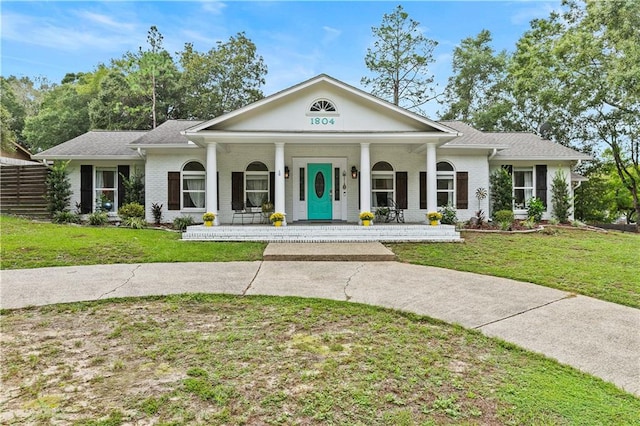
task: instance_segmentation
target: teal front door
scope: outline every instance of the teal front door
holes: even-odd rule
[[[307,211],[309,220],[332,220],[332,164],[328,163],[310,163],[307,168],[308,172],[307,181],[307,192],[308,196]]]

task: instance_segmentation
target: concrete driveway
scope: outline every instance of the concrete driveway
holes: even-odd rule
[[[390,262],[324,262],[256,261],[221,263],[179,263],[81,266],[1,271],[0,308],[10,309],[66,302],[97,300],[105,298],[173,294],[189,292],[314,297],[362,303],[409,311],[477,330],[547,356],[613,383],[622,389],[640,396],[640,310],[531,284],[505,279],[437,268]]]

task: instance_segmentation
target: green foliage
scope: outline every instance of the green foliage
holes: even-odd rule
[[[458,221],[456,213],[456,209],[452,206],[448,205],[443,207],[438,211],[441,213],[442,217],[440,221],[441,224],[446,224],[455,225]]]
[[[108,221],[108,214],[105,212],[101,211],[97,211],[88,215],[87,218],[88,222],[90,225],[99,226],[106,224]]]
[[[379,97],[406,108],[418,108],[436,97],[433,86],[434,76],[428,72],[429,64],[434,62],[433,51],[438,42],[425,37],[420,27],[420,23],[410,18],[401,5],[398,5],[391,14],[384,14],[380,27],[373,27],[372,31],[375,38],[374,47],[368,48],[365,58],[366,67],[375,75],[371,77],[363,77],[360,82],[365,86],[371,87],[371,93]]]
[[[542,216],[545,210],[545,207],[543,203],[538,197],[533,197],[528,200],[527,207],[527,217],[537,223],[542,220]]]
[[[204,120],[211,119],[249,104],[264,97],[260,87],[265,84],[265,77],[267,69],[262,56],[258,55],[256,45],[242,32],[229,38],[226,43],[220,42],[206,54],[195,51],[191,43],[186,43],[184,49],[180,54],[180,63],[183,70],[180,80],[183,115]]]
[[[53,213],[52,220],[53,223],[61,224],[70,223],[80,223],[80,217],[76,214],[72,212],[68,211],[57,211]]]
[[[118,209],[118,216],[124,220],[131,218],[145,218],[145,211],[144,206],[134,202],[135,203],[129,203],[124,205]]]
[[[561,223],[566,223],[569,219],[570,211],[572,207],[572,202],[567,181],[567,176],[562,172],[559,169],[555,174],[553,179],[551,188],[552,194],[552,216]]]
[[[150,128],[149,118],[146,115],[138,113],[138,105],[144,105],[145,101],[142,96],[131,89],[125,73],[117,69],[111,68],[101,79],[98,85],[98,94],[88,103],[88,113],[92,127],[107,130],[146,130]]]
[[[500,226],[502,230],[508,230],[511,226],[514,220],[514,214],[512,210],[501,210],[494,212],[493,218]]]
[[[162,212],[163,204],[157,203],[152,203],[151,209],[152,215],[154,219],[154,223],[157,225],[161,223],[163,214]]]
[[[133,216],[135,217],[129,217],[123,220],[122,225],[133,229],[142,229],[146,228],[147,224],[146,220],[141,217],[137,217]]]
[[[490,196],[492,207],[492,211],[495,212],[502,210],[513,210],[513,194],[512,179],[508,172],[504,168],[499,168],[490,174]]]
[[[190,216],[179,216],[181,217],[176,217],[173,221],[173,228],[177,230],[184,231],[185,231],[187,227],[193,225],[194,223],[194,219]]]
[[[124,199],[124,203],[136,203],[141,205],[145,205],[145,193],[144,174],[136,168],[133,173],[131,173],[129,177],[125,177],[125,176],[121,174],[123,184],[125,192]]]
[[[72,194],[70,181],[68,175],[67,167],[69,162],[56,161],[51,167],[45,183],[47,189],[46,192],[45,197],[48,203],[47,208],[51,215],[53,215],[58,212],[63,212],[68,210],[71,196]]]

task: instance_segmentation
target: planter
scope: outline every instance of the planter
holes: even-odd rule
[[[281,227],[282,225],[282,221],[274,221],[273,223],[275,227]]]
[[[362,220],[362,225],[365,226],[370,226],[371,222],[370,220]]]
[[[211,227],[213,225],[213,221],[204,221],[204,225],[208,227]]]
[[[431,220],[433,221],[430,221],[430,225],[432,226],[436,226],[439,225],[439,221],[435,220]]]

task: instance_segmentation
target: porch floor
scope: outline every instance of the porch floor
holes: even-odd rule
[[[202,225],[189,226],[182,236],[182,240],[199,241],[250,241],[300,243],[316,243],[327,242],[331,243],[348,242],[461,242],[460,233],[451,225],[442,225],[432,226],[424,224],[377,224],[373,226],[366,227],[350,223],[294,223],[281,227],[275,227],[271,225],[246,225],[240,226],[224,225],[209,227]]]

